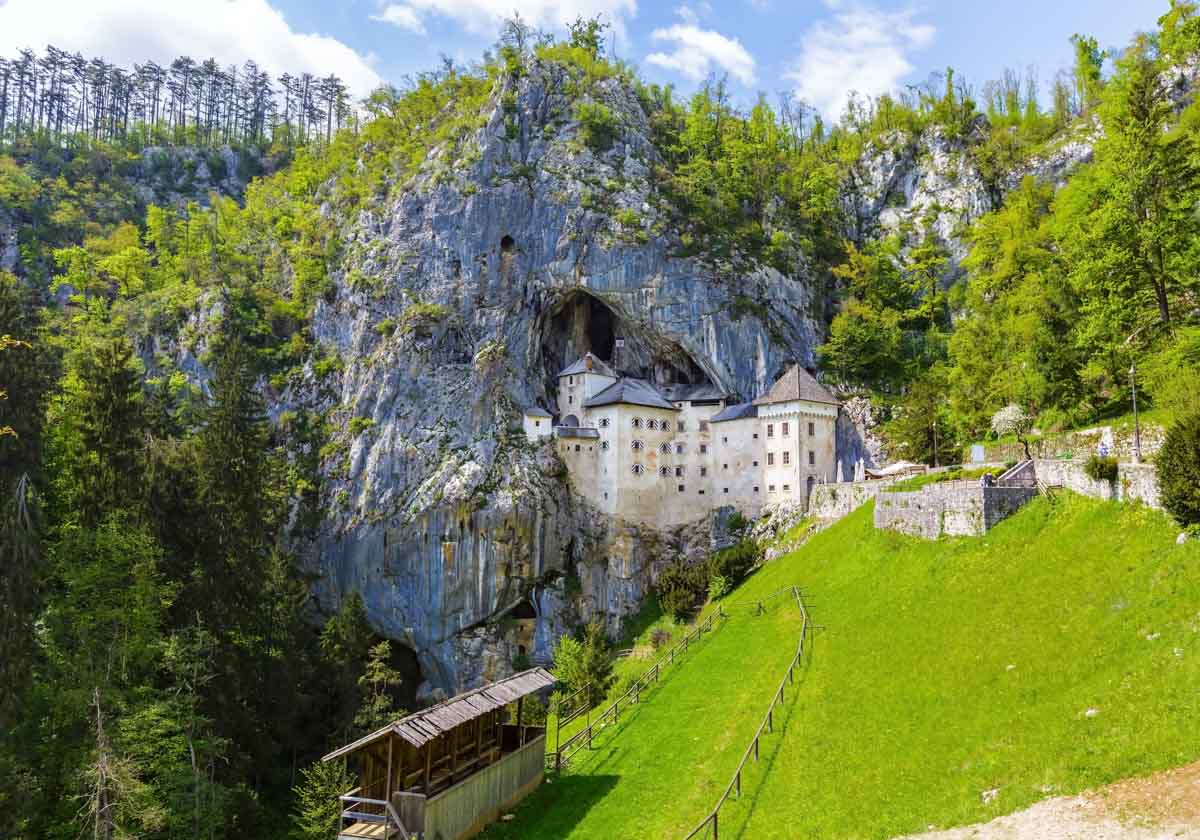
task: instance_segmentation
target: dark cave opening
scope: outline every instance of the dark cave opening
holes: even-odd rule
[[[540,343],[546,392],[552,402],[557,394],[557,374],[588,352],[609,364],[620,374],[648,380],[660,385],[677,384],[713,384],[711,379],[693,357],[676,342],[651,330],[623,318],[598,297],[583,291],[572,291],[553,303],[543,315],[540,328]]]
[[[416,651],[401,642],[392,640],[390,650],[389,666],[401,675],[401,683],[393,697],[397,708],[413,710],[417,708],[417,690],[425,679]]]

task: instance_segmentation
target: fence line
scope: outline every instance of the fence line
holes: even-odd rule
[[[711,840],[719,840],[719,811],[735,791],[738,799],[741,795],[741,781],[743,769],[752,755],[756,763],[759,758],[759,742],[765,731],[773,733],[773,714],[777,705],[783,705],[785,688],[790,683],[794,683],[794,673],[802,658],[809,623],[807,610],[799,589],[793,585],[756,601],[742,602],[757,605],[759,612],[763,610],[763,603],[783,592],[790,592],[794,597],[802,617],[802,626],[795,654],[771,700],[767,713],[743,755],[727,787],[707,816],[684,839],[689,840],[704,832],[711,828]]]
[[[725,617],[724,608],[718,604],[717,611],[709,614],[705,620],[696,626],[640,676],[623,695],[619,697],[594,720],[563,743],[557,744],[554,752],[547,755],[547,763],[559,772],[573,754],[585,747],[591,748],[596,728],[608,725],[609,718],[614,725],[618,721],[622,704],[628,706],[640,702],[642,691],[657,683],[663,666],[674,664],[676,659],[687,653],[691,644],[699,640],[702,634],[713,629],[714,619]],[[576,710],[559,722],[558,729],[575,719],[591,708]],[[586,689],[586,687],[570,695],[573,697]]]

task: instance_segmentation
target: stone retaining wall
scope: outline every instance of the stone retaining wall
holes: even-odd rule
[[[1152,464],[1121,463],[1118,467],[1118,477],[1115,482],[1097,481],[1087,475],[1083,460],[1065,460],[1039,459],[1034,462],[1038,478],[1043,484],[1062,487],[1081,494],[1101,499],[1128,502],[1140,502],[1154,508],[1160,508],[1161,504],[1156,469]]]
[[[815,486],[809,498],[808,514],[820,520],[836,520],[848,515],[879,494],[883,488],[895,483],[895,479],[883,479],[870,481],[835,483]]]
[[[880,493],[876,498],[874,522],[876,528],[884,528],[932,540],[942,536],[979,536],[1011,514],[1038,494],[1035,487],[981,487],[977,481],[955,481],[928,485],[918,490]]]

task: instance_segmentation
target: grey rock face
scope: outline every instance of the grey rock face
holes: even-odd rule
[[[15,272],[19,261],[19,244],[16,224],[2,208],[0,208],[0,271]]]
[[[619,116],[623,127],[613,147],[599,152],[582,145],[560,69],[536,66],[519,84],[498,92],[481,128],[452,156],[433,151],[422,171],[390,205],[363,215],[348,228],[348,255],[331,300],[318,305],[313,331],[324,352],[342,363],[322,384],[337,395],[322,406],[339,432],[323,468],[325,522],[304,558],[319,578],[316,594],[328,609],[353,590],[361,594],[374,626],[418,652],[430,697],[505,674],[518,638],[532,660],[547,660],[554,641],[570,626],[599,617],[614,631],[641,603],[661,566],[676,559],[700,559],[710,548],[708,516],[672,534],[640,528],[599,515],[573,494],[553,445],[534,446],[520,432],[520,410],[531,403],[552,408],[557,371],[588,350],[634,374],[674,381],[712,382],[748,399],[760,394],[792,359],[811,364],[818,337],[809,276],[789,277],[762,265],[735,270],[684,257],[649,172],[657,160],[642,109],[631,91],[611,80],[593,94]],[[282,400],[287,406],[312,400],[299,387]]]

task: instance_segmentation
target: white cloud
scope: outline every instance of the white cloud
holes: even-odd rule
[[[398,3],[389,3],[377,20],[384,15],[395,16],[387,21],[411,29],[405,22],[414,21],[423,27],[425,16],[433,15],[449,18],[475,34],[490,37],[496,34],[502,21],[517,12],[526,23],[544,29],[560,29],[580,18],[588,19],[598,17],[611,24],[617,36],[624,39],[626,21],[637,13],[637,0],[404,0]]]
[[[185,54],[198,60],[212,58],[224,65],[241,63],[250,58],[271,74],[310,72],[316,75],[338,74],[355,96],[363,96],[382,81],[368,59],[334,37],[294,31],[280,12],[264,0],[8,0],[0,4],[0,54],[10,55],[20,48],[42,49],[48,44],[89,56],[97,56],[125,67],[151,60],[163,63]]]
[[[411,7],[399,4],[389,4],[379,14],[370,16],[372,20],[389,23],[417,34],[425,34],[425,27],[418,13]]]
[[[798,96],[815,106],[828,118],[837,118],[842,114],[851,94],[876,95],[894,90],[902,79],[914,69],[908,57],[911,52],[925,48],[932,44],[936,35],[935,26],[916,22],[914,10],[885,11],[877,7],[859,4],[847,5],[837,0],[825,0],[833,14],[831,19],[818,22],[803,35],[799,58],[784,75],[795,87]]]
[[[746,85],[753,84],[755,77],[755,60],[737,39],[727,37],[716,31],[702,28],[696,24],[694,14],[689,9],[687,14],[681,14],[685,22],[665,28],[655,29],[652,34],[654,40],[674,45],[670,52],[654,52],[647,56],[646,62],[674,71],[692,80],[701,80],[715,68],[721,69]]]

